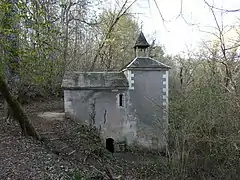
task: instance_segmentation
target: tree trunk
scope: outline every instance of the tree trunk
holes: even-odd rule
[[[13,117],[18,121],[21,128],[23,134],[26,135],[31,136],[36,139],[39,140],[40,140],[40,138],[34,127],[26,114],[19,103],[15,97],[11,95],[10,91],[3,77],[1,75],[0,77],[0,91],[10,107],[12,109]]]

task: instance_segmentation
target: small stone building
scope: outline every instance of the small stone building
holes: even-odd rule
[[[163,148],[166,144],[168,121],[168,72],[170,67],[160,62],[153,59],[148,56],[150,46],[141,31],[134,47],[135,49],[136,57],[118,72],[67,72],[64,77],[62,84],[64,92],[64,106],[66,115],[78,120],[91,124],[101,129],[103,139],[112,138],[115,142],[119,141],[126,140],[128,145],[135,143],[146,147],[155,148]]]

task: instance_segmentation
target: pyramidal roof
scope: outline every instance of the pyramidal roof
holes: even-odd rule
[[[136,57],[136,58],[122,68],[121,70],[128,69],[140,69],[157,70],[166,70],[170,69],[170,66],[168,66],[160,62],[149,57]]]
[[[136,47],[141,48],[148,48],[150,46],[145,37],[142,31],[141,30],[140,34],[137,39],[135,44],[134,48],[138,48]]]

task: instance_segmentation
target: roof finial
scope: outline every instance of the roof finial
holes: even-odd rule
[[[140,31],[142,31],[143,27],[143,21],[141,21],[140,27]]]

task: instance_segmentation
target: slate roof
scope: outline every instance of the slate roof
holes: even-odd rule
[[[170,67],[164,64],[149,57],[136,57],[136,58],[123,67],[122,70],[127,68],[130,69],[151,69],[155,70],[156,69],[161,69],[159,70],[163,69],[165,70],[170,69]]]
[[[128,81],[126,77],[123,72],[67,72],[64,77],[61,85],[63,89],[127,89],[129,86]]]
[[[134,48],[138,47],[139,48],[148,48],[150,46],[145,37],[142,31],[141,31],[139,36],[136,41]]]

